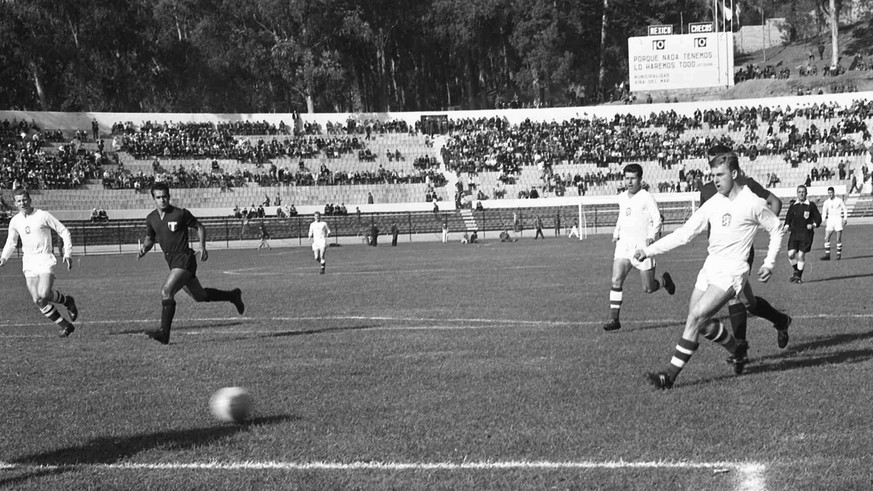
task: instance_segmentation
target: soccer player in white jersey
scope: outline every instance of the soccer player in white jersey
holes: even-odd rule
[[[63,260],[69,271],[72,267],[72,246],[71,235],[67,228],[50,213],[33,207],[31,198],[27,190],[20,188],[13,192],[15,204],[20,212],[10,219],[8,236],[5,246],[0,254],[0,266],[6,265],[20,238],[23,252],[22,267],[28,289],[34,302],[46,317],[61,326],[60,337],[68,337],[75,329],[73,322],[78,318],[78,310],[73,297],[54,290],[54,273],[53,268],[58,262],[53,252],[51,231],[55,231],[63,241]],[[69,313],[70,321],[66,320],[57,309],[56,305],[63,305]]]
[[[835,196],[835,191],[833,187],[827,188],[828,197],[823,203],[822,208],[823,220],[826,225],[824,241],[824,246],[825,252],[821,259],[826,261],[831,259],[831,244],[830,240],[834,232],[836,232],[836,259],[840,261],[842,252],[842,232],[847,222],[847,209],[844,202],[841,198]]]
[[[748,278],[750,267],[747,260],[756,232],[760,226],[769,233],[770,239],[767,255],[758,273],[759,280],[765,282],[770,279],[782,239],[783,230],[777,216],[769,209],[765,200],[757,196],[747,187],[736,181],[740,173],[737,155],[732,152],[717,155],[710,160],[710,167],[718,193],[703,204],[684,225],[671,234],[636,252],[635,257],[641,261],[688,243],[699,234],[710,228],[708,256],[698,275],[690,300],[684,331],[666,371],[646,374],[648,381],[658,389],[669,389],[698,347],[699,334],[721,345],[733,355],[735,373],[741,374],[747,359],[748,344],[744,341],[736,341],[731,332],[714,316],[725,304],[741,302],[739,296]]]
[[[634,253],[653,242],[660,231],[662,218],[656,202],[650,193],[642,188],[643,168],[638,164],[628,164],[624,169],[624,178],[627,189],[619,195],[619,214],[613,234],[613,241],[616,245],[614,255],[610,295],[610,319],[602,328],[607,331],[613,331],[621,328],[620,313],[623,297],[623,283],[632,268],[639,269],[643,288],[646,293],[652,293],[660,289],[662,285],[655,277],[655,260],[650,258],[638,262],[634,257]],[[675,285],[669,273],[665,272],[662,277],[664,289],[671,295],[675,292]]]
[[[320,212],[314,212],[314,221],[310,224],[308,237],[312,242],[312,248],[315,260],[320,263],[320,274],[324,274],[326,266],[326,256],[327,238],[330,234],[330,230],[326,222],[321,221],[321,216]]]

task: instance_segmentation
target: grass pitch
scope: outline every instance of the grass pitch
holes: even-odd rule
[[[870,489],[873,485],[870,381],[873,375],[869,302],[871,228],[847,228],[844,259],[825,263],[814,249],[802,285],[788,284],[790,269],[783,253],[773,281],[753,284],[757,294],[794,316],[789,348],[779,351],[774,330],[763,320],[749,319],[752,362],[743,376],[734,376],[723,349],[704,340],[672,391],[652,391],[642,374],[665,367],[681,334],[691,288],[706,251],[703,239],[658,259],[658,272],[670,271],[679,286],[675,295],[644,294],[634,271],[626,281],[621,331],[606,333],[600,327],[607,318],[612,246],[607,235],[580,241],[563,238],[502,244],[488,236],[482,245],[426,243],[330,248],[326,275],[321,276],[308,248],[243,251],[213,250],[197,274],[205,286],[243,289],[247,312],[239,317],[230,304],[197,304],[181,293],[170,346],[161,346],[140,334],[159,325],[160,287],[167,272],[161,254],[82,257],[72,272],[59,271],[55,287],[76,297],[81,313],[75,334],[64,340],[29,300],[17,259],[0,270],[2,399],[6,410],[0,426],[0,487],[31,489],[670,489]],[[208,411],[209,395],[223,386],[244,386],[255,396],[254,418],[244,426],[217,423]]]

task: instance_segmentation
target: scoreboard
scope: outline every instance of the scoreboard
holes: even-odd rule
[[[708,29],[701,28],[692,34],[670,35],[651,35],[644,37],[632,37],[628,39],[629,68],[630,91],[641,91],[726,86],[733,86],[733,33],[722,33],[704,32]]]

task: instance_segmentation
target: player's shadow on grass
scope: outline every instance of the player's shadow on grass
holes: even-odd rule
[[[758,358],[753,357],[750,364],[746,366],[743,376],[815,367],[826,365],[864,362],[873,359],[873,349],[867,348],[824,353],[810,352],[811,350],[838,346],[861,341],[868,341],[873,339],[873,332],[853,334],[844,334],[819,338],[802,343],[791,345],[788,350],[779,354],[770,355]],[[702,385],[732,378],[736,375],[726,375],[692,382],[687,385]]]
[[[671,321],[661,322],[645,323],[645,321],[639,325],[635,326],[630,329],[627,329],[626,332],[642,331],[646,330],[657,329],[684,327],[686,321],[682,320],[683,321]]]
[[[49,466],[49,469],[35,469],[20,476],[0,480],[0,487],[10,486],[47,475],[75,471],[82,465],[107,465],[126,461],[142,452],[157,448],[173,451],[181,451],[208,445],[216,441],[230,437],[240,432],[247,431],[249,427],[259,425],[273,425],[301,419],[295,416],[280,415],[254,418],[241,425],[220,425],[208,427],[140,434],[121,438],[107,437],[94,438],[82,445],[64,448],[48,452],[24,456],[11,461],[12,464],[23,466]]]
[[[235,320],[229,320],[227,321],[221,321],[205,323],[193,323],[189,324],[182,322],[178,323],[172,327],[172,331],[177,332],[221,328],[243,326],[246,322]],[[120,335],[141,334],[158,329],[160,322],[156,321],[155,325],[150,325],[146,327],[135,328],[112,331],[109,335]]]
[[[774,371],[781,371],[789,369],[810,367],[819,365],[862,361],[873,359],[873,349],[859,349],[829,353],[817,353],[809,351],[825,348],[829,348],[873,339],[873,331],[853,334],[842,334],[833,336],[816,338],[800,343],[791,344],[788,350],[782,353],[759,358],[757,364],[753,364],[747,367],[747,373]]]
[[[366,330],[382,327],[381,325],[375,324],[373,325],[349,326],[326,327],[322,328],[308,329],[292,331],[284,331],[266,334],[261,337],[270,338],[308,335],[321,334],[327,333],[349,331]]]
[[[838,276],[805,280],[802,282],[807,283],[812,283],[843,280],[849,279],[862,278],[873,277],[873,273],[867,273],[865,274],[859,274]]]

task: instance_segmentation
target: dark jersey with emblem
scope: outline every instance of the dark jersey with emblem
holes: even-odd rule
[[[813,201],[807,200],[804,202],[795,202],[790,205],[787,211],[785,223],[789,226],[790,231],[790,235],[789,239],[805,240],[811,242],[813,235],[813,230],[806,228],[810,223],[817,227],[821,225],[822,218],[816,204]]]
[[[196,218],[186,209],[170,206],[165,213],[162,220],[158,209],[153,211],[146,217],[146,235],[153,240],[157,240],[165,254],[172,254],[187,253],[192,250],[189,245],[189,228],[196,222]]]

